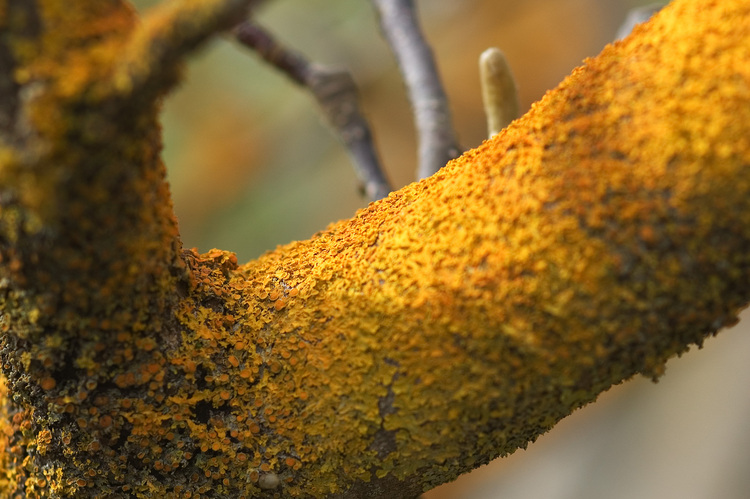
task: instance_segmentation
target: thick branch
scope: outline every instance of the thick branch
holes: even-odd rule
[[[176,80],[179,59],[212,34],[238,20],[249,0],[171,2],[154,10],[138,25],[132,7],[120,1],[81,1],[73,7],[67,2],[51,0],[43,2],[10,2],[0,13],[0,24],[5,27],[0,48],[0,59],[8,61],[0,77],[0,100],[6,107],[0,115],[1,153],[0,227],[7,236],[0,245],[0,255],[6,264],[1,273],[7,282],[38,297],[37,308],[45,311],[45,323],[27,324],[30,338],[70,328],[59,323],[60,317],[83,314],[95,316],[116,302],[121,313],[139,324],[153,314],[159,315],[175,297],[175,279],[185,278],[176,224],[160,158],[160,132],[157,113],[160,97]],[[71,338],[91,332],[70,327]],[[21,325],[29,320],[18,317]]]
[[[379,13],[381,30],[393,51],[406,84],[410,101],[412,106],[419,139],[419,154],[417,174],[418,178],[425,178],[437,171],[449,161],[457,157],[462,152],[455,134],[447,98],[430,48],[422,34],[417,17],[414,0],[371,0]]]
[[[10,2],[3,13],[5,59],[12,63],[3,69],[1,79],[11,79],[12,85],[5,85],[4,102],[10,102],[0,145],[0,255],[3,286],[31,302],[5,311],[17,334],[33,342],[52,341],[63,347],[80,335],[98,334],[94,328],[80,328],[80,324],[112,308],[111,299],[120,314],[138,323],[162,311],[175,294],[169,287],[184,266],[179,257],[179,241],[159,154],[160,139],[156,112],[156,94],[150,102],[137,95],[138,107],[108,93],[107,82],[115,60],[136,23],[131,7],[116,1],[79,2],[73,9],[68,2]],[[50,368],[60,368],[64,362],[64,350],[50,356]],[[31,318],[26,313],[37,310]]]
[[[87,296],[92,309],[47,310],[37,302],[39,291],[5,277],[17,275],[16,262],[6,256],[26,249],[11,222],[19,212],[3,210],[0,361],[5,379],[0,407],[0,492],[7,497],[154,497],[185,494],[213,497],[409,497],[524,445],[601,392],[637,373],[658,377],[667,359],[735,321],[738,310],[750,301],[750,144],[747,140],[750,111],[747,23],[750,7],[744,0],[678,0],[624,41],[608,47],[497,136],[422,182],[410,185],[307,241],[290,244],[242,267],[229,252],[186,253],[187,279],[155,281],[143,294],[173,293],[178,299],[162,310],[145,309],[145,317],[125,316],[111,296]],[[119,162],[102,154],[98,142],[93,150],[104,171]],[[28,341],[29,330],[43,341]],[[74,137],[85,151],[85,137]]]

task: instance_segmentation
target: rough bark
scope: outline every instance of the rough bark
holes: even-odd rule
[[[242,266],[230,252],[182,250],[159,157],[158,100],[176,80],[180,58],[212,33],[236,23],[246,1],[171,2],[137,25],[132,10],[118,1],[0,1],[0,355],[3,377],[0,413],[0,494],[4,497],[410,497],[522,446],[607,388],[638,373],[657,377],[667,359],[732,323],[750,296],[750,133],[750,1],[678,0],[624,41],[605,48],[503,132],[421,182],[412,184],[303,242],[292,243]]]

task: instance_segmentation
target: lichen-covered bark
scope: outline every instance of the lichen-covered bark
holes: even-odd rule
[[[117,2],[24,2],[0,1],[0,61],[9,61],[0,77],[0,292],[1,322],[0,496],[7,497],[409,497],[526,444],[602,391],[638,372],[658,377],[666,359],[731,323],[750,297],[750,142],[750,2],[677,0],[646,27],[586,63],[509,128],[424,181],[412,184],[306,241],[290,244],[240,267],[232,253],[216,250],[203,255],[181,249],[158,154],[157,98],[173,81],[180,54],[233,19],[240,7],[229,2],[183,2],[160,10],[138,27],[130,10]],[[195,13],[189,36],[169,30],[185,11]],[[151,45],[163,64],[136,64]]]

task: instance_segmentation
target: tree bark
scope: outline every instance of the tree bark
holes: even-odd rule
[[[242,266],[231,252],[213,250],[204,255],[182,249],[159,154],[158,101],[177,80],[180,59],[214,33],[237,23],[248,1],[210,0],[168,3],[137,23],[131,8],[118,1],[0,1],[0,355],[2,371],[0,418],[0,494],[4,497],[411,497],[526,444],[606,389],[638,373],[658,377],[667,359],[730,324],[750,297],[750,141],[750,2],[677,0],[646,25],[587,62],[510,127],[421,182],[412,184],[305,241],[289,244]]]

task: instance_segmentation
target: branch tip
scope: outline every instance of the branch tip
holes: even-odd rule
[[[492,47],[482,53],[479,60],[480,78],[484,110],[487,117],[488,137],[492,137],[520,115],[520,106],[517,86],[506,57],[500,49]]]

